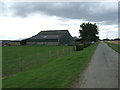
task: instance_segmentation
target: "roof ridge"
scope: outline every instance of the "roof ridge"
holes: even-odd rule
[[[45,30],[47,31],[44,30],[40,32],[44,32],[53,31],[69,31],[67,30]]]

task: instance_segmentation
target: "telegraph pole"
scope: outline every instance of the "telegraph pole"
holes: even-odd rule
[[[108,35],[106,31],[106,39],[108,39]]]

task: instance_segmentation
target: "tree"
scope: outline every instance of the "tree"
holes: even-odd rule
[[[80,39],[81,38],[83,42],[90,42],[95,41],[95,42],[100,38],[97,36],[99,32],[98,33],[99,29],[98,31],[98,26],[97,26],[95,22],[95,24],[87,23],[82,23],[84,24],[80,25],[81,30],[79,30],[80,35]]]

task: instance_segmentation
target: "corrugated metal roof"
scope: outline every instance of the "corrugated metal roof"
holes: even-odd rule
[[[50,30],[48,31],[42,31],[39,33],[37,34],[40,35],[59,35],[63,34],[68,33],[68,30]]]
[[[31,37],[31,39],[57,39],[61,37],[61,35],[38,35]]]

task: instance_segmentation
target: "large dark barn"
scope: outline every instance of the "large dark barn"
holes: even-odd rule
[[[50,30],[48,31],[42,31],[36,35],[28,39],[27,38],[26,44],[29,45],[37,44],[42,45],[69,45],[73,44],[74,41],[72,36],[70,34],[68,30]]]

